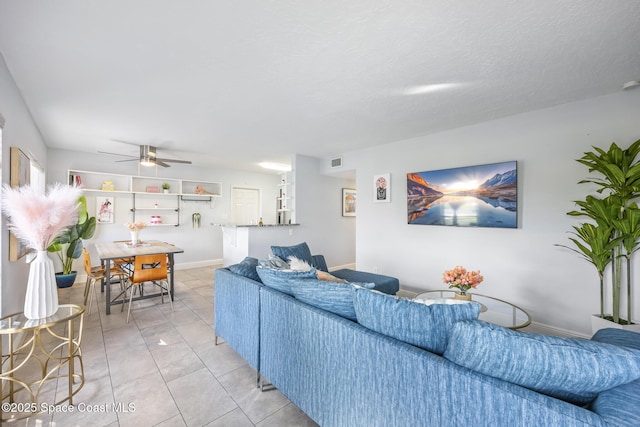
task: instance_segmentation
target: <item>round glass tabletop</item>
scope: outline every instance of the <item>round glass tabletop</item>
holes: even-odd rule
[[[495,298],[479,294],[472,293],[472,300],[481,304],[483,308],[479,316],[480,320],[506,327],[512,329],[519,329],[528,326],[531,322],[531,317],[525,310],[511,303]],[[415,296],[413,300],[436,300],[453,299],[455,291],[451,290],[434,290],[423,292]]]

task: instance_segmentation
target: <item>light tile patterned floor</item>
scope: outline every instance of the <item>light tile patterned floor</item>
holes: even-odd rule
[[[158,297],[133,304],[130,323],[126,324],[126,307],[123,314],[118,306],[112,308],[111,315],[106,316],[104,306],[104,294],[98,293],[99,311],[94,304],[91,314],[86,314],[82,347],[86,384],[74,398],[75,413],[43,414],[12,424],[18,426],[54,426],[58,427],[79,426],[168,426],[231,426],[235,427],[254,426],[313,426],[317,425],[277,390],[262,392],[255,386],[255,372],[226,344],[214,345],[213,322],[213,267],[176,271],[175,297],[173,313],[167,299],[163,305]],[[78,303],[82,301],[84,284],[77,283],[72,288],[59,290],[60,303]],[[134,410],[111,410],[114,403],[134,408]],[[43,398],[53,401],[55,389]],[[85,408],[97,408],[91,412]]]

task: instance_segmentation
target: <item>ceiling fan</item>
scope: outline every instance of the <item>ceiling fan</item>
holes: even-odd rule
[[[139,156],[99,151],[100,153],[120,156],[131,157],[131,159],[121,160],[115,161],[118,162],[139,161],[141,166],[155,166],[170,167],[169,163],[175,163],[190,164],[193,162],[183,160],[163,158],[158,157],[156,152],[157,148],[155,146],[147,145],[140,145],[140,154]]]

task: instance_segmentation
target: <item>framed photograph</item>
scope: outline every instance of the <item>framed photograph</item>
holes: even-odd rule
[[[461,226],[466,227],[486,227],[517,228],[517,161],[423,172],[407,173],[407,202],[408,224]]]
[[[110,197],[98,196],[96,199],[96,223],[101,224],[114,223],[114,204],[115,202],[114,197]]]
[[[30,162],[30,158],[17,147],[10,147],[10,186],[13,188],[30,184],[30,173],[31,167]],[[28,253],[28,248],[9,231],[9,261],[16,261],[20,259]]]
[[[390,182],[390,174],[380,174],[374,176],[373,180],[374,186],[374,196],[373,200],[375,203],[386,202],[390,202],[391,189]]]
[[[342,190],[342,217],[356,217],[356,189],[344,188]]]

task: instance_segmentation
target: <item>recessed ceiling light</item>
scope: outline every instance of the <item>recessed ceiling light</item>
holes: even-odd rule
[[[269,162],[263,162],[258,164],[260,166],[267,169],[285,172],[291,171],[291,166],[289,165],[279,163]]]
[[[403,90],[403,95],[414,95],[430,93],[436,92],[453,89],[462,85],[462,83],[441,83],[437,84],[421,85],[409,87]]]
[[[640,86],[640,81],[629,81],[624,84],[622,88],[625,90],[630,89],[635,87]]]

